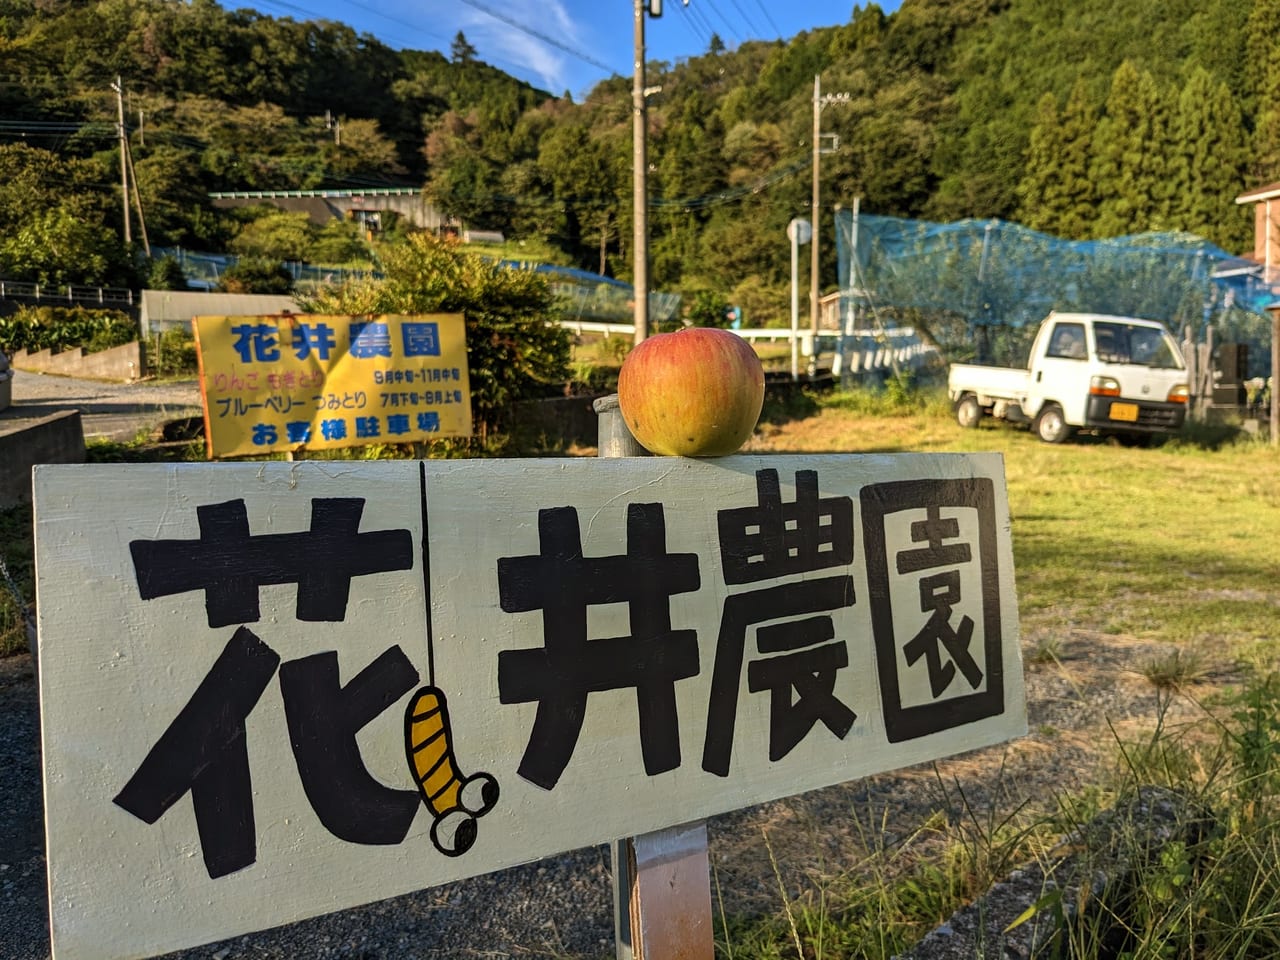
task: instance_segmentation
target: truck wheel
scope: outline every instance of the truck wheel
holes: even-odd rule
[[[964,396],[959,402],[956,408],[956,418],[960,426],[966,428],[978,428],[984,414],[983,408],[974,395],[970,394]]]
[[[1038,436],[1043,442],[1055,444],[1065,442],[1073,432],[1072,428],[1066,423],[1061,407],[1056,404],[1047,404],[1041,409],[1034,422],[1034,429]]]

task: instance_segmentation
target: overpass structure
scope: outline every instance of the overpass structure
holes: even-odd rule
[[[420,187],[388,187],[363,189],[281,190],[215,192],[209,194],[214,206],[225,209],[266,204],[293,212],[305,212],[312,223],[321,226],[332,219],[354,220],[374,230],[382,229],[382,213],[391,212],[419,228],[437,230],[454,223],[425,198]]]

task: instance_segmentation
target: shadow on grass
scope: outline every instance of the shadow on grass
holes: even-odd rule
[[[821,406],[819,398],[821,394],[831,392],[833,388],[830,378],[825,382],[818,380],[811,382],[807,380],[793,381],[787,376],[766,374],[764,402],[759,422],[779,425],[800,420],[816,415]]]

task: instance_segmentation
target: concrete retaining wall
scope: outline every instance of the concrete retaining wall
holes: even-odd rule
[[[12,366],[16,369],[88,379],[128,382],[140,379],[145,373],[141,343],[135,342],[88,354],[79,347],[55,353],[45,350],[30,354],[25,351],[17,351],[11,358]]]
[[[86,457],[85,443],[80,413],[76,411],[65,411],[37,421],[24,422],[22,427],[5,432],[0,423],[0,508],[7,508],[31,500],[31,469],[35,464],[56,463],[83,463]]]
[[[522,401],[515,404],[512,413],[512,429],[536,448],[551,451],[562,451],[574,444],[595,446],[598,436],[598,419],[592,407],[594,396],[565,397]]]

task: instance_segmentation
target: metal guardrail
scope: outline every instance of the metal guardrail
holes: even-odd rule
[[[39,302],[81,304],[88,303],[116,306],[132,306],[134,302],[133,291],[129,289],[70,285],[63,287],[16,281],[0,280],[0,299],[34,300]]]
[[[213,199],[267,199],[290,198],[346,198],[376,196],[397,196],[422,195],[422,189],[415,187],[391,187],[389,188],[370,188],[362,189],[356,188],[305,190],[278,190],[209,192],[208,196]]]

